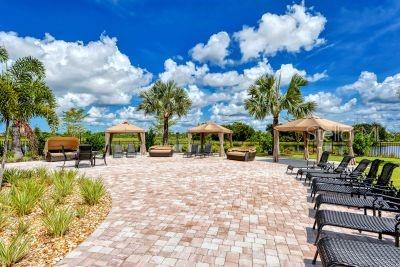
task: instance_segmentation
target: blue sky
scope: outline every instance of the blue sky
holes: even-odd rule
[[[243,107],[247,87],[260,75],[267,73],[281,74],[284,83],[295,73],[300,73],[310,79],[310,84],[303,90],[305,97],[318,103],[317,115],[351,124],[362,122],[380,122],[393,131],[400,131],[400,103],[396,93],[400,86],[400,2],[395,0],[379,1],[274,1],[270,0],[240,1],[229,0],[219,1],[152,1],[148,0],[72,1],[23,1],[0,1],[2,15],[0,19],[0,44],[7,48],[11,56],[10,64],[18,57],[32,55],[42,60],[46,64],[48,84],[53,88],[59,103],[58,113],[74,106],[85,108],[89,113],[86,123],[90,130],[102,130],[111,124],[123,120],[128,120],[147,128],[152,124],[152,117],[146,117],[135,108],[140,100],[137,95],[158,79],[166,80],[173,79],[188,92],[194,104],[190,113],[175,126],[175,130],[182,130],[197,123],[212,120],[222,123],[228,123],[237,120],[243,121],[263,130],[271,120],[258,121],[248,116]],[[31,123],[46,129],[47,125],[43,120],[35,119]]]

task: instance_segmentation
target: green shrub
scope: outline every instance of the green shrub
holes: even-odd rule
[[[57,171],[54,173],[54,177],[53,181],[55,192],[54,191],[55,196],[54,196],[57,201],[57,202],[61,202],[64,198],[72,193],[73,189],[74,181],[77,174],[77,172],[72,170],[70,171],[60,170],[62,171]]]
[[[35,170],[35,176],[41,181],[47,185],[51,185],[53,181],[52,174],[44,167],[40,167],[36,169]]]
[[[29,225],[21,219],[20,219],[17,225],[16,234],[18,236],[26,235],[27,234],[29,229]]]
[[[147,151],[151,146],[153,146],[155,143],[156,137],[156,133],[155,133],[153,128],[150,128],[150,129],[145,136],[145,143]]]
[[[366,155],[368,154],[373,144],[373,142],[371,136],[367,134],[364,134],[360,132],[359,132],[355,134],[353,144],[354,151],[357,155],[361,156]]]
[[[87,133],[86,140],[85,144],[86,143],[92,145],[93,150],[99,151],[103,150],[105,146],[105,141],[104,134],[103,132],[99,132],[97,133]]]
[[[32,179],[27,180],[21,180],[15,185],[11,188],[10,197],[10,207],[20,216],[24,215],[29,214],[40,200],[43,195],[45,190],[44,185]]]
[[[75,216],[78,218],[83,218],[86,214],[86,209],[83,207],[78,207],[77,209],[76,207]]]
[[[55,209],[49,213],[43,218],[43,222],[49,234],[56,237],[63,236],[68,230],[71,223],[73,219],[74,215],[70,210],[69,208],[65,208],[61,209]]]
[[[5,227],[7,226],[9,222],[8,219],[9,215],[4,212],[1,212],[0,210],[0,231]]]
[[[50,201],[42,200],[39,205],[40,208],[45,216],[46,216],[55,209],[56,206],[54,202],[52,201]]]
[[[99,203],[100,199],[105,195],[106,191],[102,180],[96,179],[96,180],[83,177],[83,178],[80,179],[79,184],[81,195],[84,200],[85,203],[90,205],[94,205],[98,203]]]
[[[16,263],[23,259],[28,252],[29,246],[29,242],[27,238],[24,236],[18,235],[14,237],[14,238],[10,240],[9,244],[7,244],[1,240],[0,241],[0,262],[2,266],[11,266]]]

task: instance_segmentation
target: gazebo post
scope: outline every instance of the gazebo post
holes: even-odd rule
[[[303,133],[304,149],[304,159],[307,160],[309,159],[308,142],[308,132],[304,131]]]
[[[188,133],[188,149],[187,150],[190,154],[191,150],[191,146],[192,138],[192,134],[190,133]]]
[[[348,147],[349,149],[349,156],[355,157],[354,156],[353,144],[354,138],[354,130],[353,130],[349,131]],[[351,162],[353,165],[356,164],[356,161],[354,157]]]
[[[224,133],[222,132],[220,133],[218,133],[220,145],[219,154],[220,157],[223,157],[225,153],[224,150]]]
[[[204,150],[205,133],[201,133],[200,136],[200,152],[202,153]]]
[[[324,130],[320,129],[318,129],[316,130],[317,148],[316,162],[319,163],[323,150],[323,144],[324,134]]]
[[[273,160],[274,162],[278,162],[279,160],[279,131],[274,129],[273,132],[273,139],[274,143],[273,152]]]
[[[145,155],[146,151],[145,138],[145,132],[141,132],[140,134],[139,132],[139,136],[141,141],[140,151],[141,155]]]

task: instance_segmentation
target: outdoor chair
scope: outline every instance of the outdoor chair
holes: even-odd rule
[[[316,175],[311,175],[312,182],[311,184],[311,188],[312,188],[318,183],[340,184],[348,184],[350,180],[351,181],[357,180],[361,178],[369,165],[371,161],[367,159],[362,159],[359,163],[354,170],[349,173],[327,173]]]
[[[127,150],[126,157],[134,157],[138,154],[137,153],[133,144],[128,144]]]
[[[202,153],[203,156],[212,156],[212,148],[211,144],[205,144],[204,151]]]
[[[96,159],[102,159],[104,161],[104,165],[107,165],[106,158],[106,156],[108,152],[109,145],[106,145],[105,148],[104,152],[100,154],[96,154],[94,157],[94,166],[96,166]]]
[[[309,169],[304,171],[303,174],[307,174],[306,175],[305,181],[309,180],[310,185],[313,176],[323,175],[329,173],[341,174],[346,172],[349,164],[354,157],[352,156],[347,155],[346,157],[345,155],[339,165],[335,168],[332,166],[331,168],[318,170],[313,169]]]
[[[81,161],[89,161],[91,166],[93,166],[93,157],[92,146],[90,145],[79,145],[79,147],[76,158],[75,165],[76,168],[79,168],[79,165]]]
[[[312,263],[315,264],[319,254],[323,266],[360,266],[379,267],[383,266],[388,267],[395,267],[399,266],[400,258],[400,250],[393,246],[385,244],[380,244],[362,241],[351,240],[328,237],[321,238],[317,244],[317,249]]]
[[[377,210],[380,217],[382,211],[400,212],[400,199],[389,196],[378,194],[372,194],[365,197],[366,198],[351,197],[344,195],[337,195],[319,194],[316,199],[314,209],[319,210],[322,204],[327,204],[331,205],[351,207],[360,209],[364,209],[364,214],[367,215],[367,210],[372,210],[375,217],[376,215]]]
[[[370,193],[380,193],[386,195],[395,195],[396,191],[393,187],[391,183],[391,179],[394,169],[399,165],[389,162],[384,165],[381,173],[375,183],[373,183],[374,181],[370,179],[360,182],[352,182],[348,185],[343,185],[323,183],[316,183],[311,192],[311,196],[313,197],[313,201],[318,192],[330,192],[340,194],[350,194],[351,196],[356,195],[364,195]]]
[[[121,145],[117,144],[114,146],[113,153],[113,158],[122,158],[123,156],[123,150]]]
[[[325,169],[328,163],[328,159],[330,154],[330,152],[326,151],[324,151],[321,156],[320,160],[318,164],[315,164],[315,162],[312,162],[312,165],[311,163],[308,159],[307,161],[307,165],[295,166],[297,165],[288,165],[286,172],[287,174],[289,171],[290,170],[292,174],[295,168],[299,169],[297,173],[298,175],[300,169]]]
[[[349,229],[374,233],[379,233],[379,239],[382,239],[382,235],[389,235],[395,237],[395,244],[397,248],[399,246],[400,228],[400,214],[397,214],[394,218],[371,216],[363,214],[358,214],[346,212],[326,210],[319,210],[316,214],[313,229],[317,228],[317,234],[315,243],[317,243],[320,235],[324,226],[332,226]]]
[[[198,153],[198,151],[199,145],[197,144],[191,144],[191,148],[189,152],[188,150],[185,154],[186,157],[192,157],[194,155],[195,157]]]

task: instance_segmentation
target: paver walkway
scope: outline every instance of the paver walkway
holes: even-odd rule
[[[306,202],[307,188],[290,175],[285,175],[286,165],[258,161],[250,162],[238,162],[214,157],[202,159],[176,157],[170,158],[157,158],[141,157],[130,159],[109,159],[109,166],[97,166],[93,168],[81,168],[80,171],[94,177],[102,176],[113,198],[113,207],[107,218],[89,238],[66,256],[59,264],[71,266],[194,266],[220,265],[233,266],[301,266],[310,264],[315,251],[314,240],[314,233],[311,229],[313,220],[310,216],[311,203]],[[26,163],[27,167],[44,164],[50,167],[59,167],[61,163]]]

